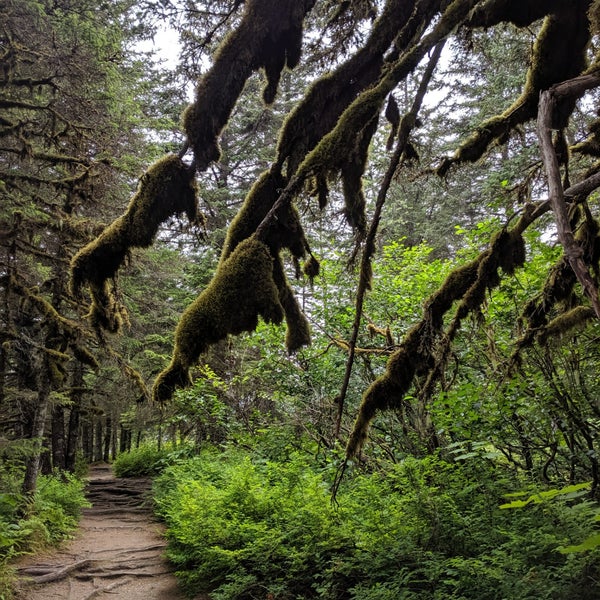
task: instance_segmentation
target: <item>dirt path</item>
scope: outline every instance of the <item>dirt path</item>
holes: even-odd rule
[[[176,580],[164,556],[165,543],[160,525],[153,518],[147,499],[150,482],[144,479],[115,479],[108,465],[100,465],[91,468],[88,489],[88,498],[94,506],[84,510],[77,537],[63,548],[49,554],[27,557],[18,564],[19,584],[16,600],[88,600],[104,598],[134,600],[183,600],[184,596],[177,588]]]

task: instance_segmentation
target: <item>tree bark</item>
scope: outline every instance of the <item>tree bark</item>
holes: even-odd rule
[[[46,424],[46,419],[50,401],[50,378],[42,376],[42,372],[48,376],[48,368],[41,368],[37,375],[38,385],[37,405],[35,409],[32,428],[31,437],[34,441],[35,446],[35,450],[33,454],[26,462],[26,466],[22,489],[25,494],[31,495],[35,492],[40,468],[42,450]],[[44,365],[46,365],[46,359],[44,359]]]
[[[65,412],[63,406],[58,405],[53,408],[52,415],[52,429],[51,433],[52,457],[52,468],[66,469],[66,454],[65,431]]]

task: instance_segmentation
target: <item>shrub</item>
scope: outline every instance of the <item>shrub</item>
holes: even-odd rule
[[[585,600],[598,597],[598,551],[564,555],[558,548],[589,536],[594,509],[585,503],[551,502],[527,506],[521,511],[500,509],[506,492],[523,483],[507,479],[502,467],[476,456],[460,463],[445,461],[437,457],[413,458],[389,467],[387,473],[350,473],[339,490],[336,505],[332,504],[329,489],[330,470],[319,466],[300,452],[289,454],[283,463],[233,448],[222,452],[206,449],[197,457],[166,469],[154,483],[158,511],[168,524],[169,555],[189,593],[209,592],[214,600],[249,600],[253,598],[347,600],[372,600],[411,599],[428,600],[565,599],[575,597]]]
[[[183,446],[174,450],[168,447],[159,450],[156,446],[148,445],[143,445],[139,447],[118,455],[112,465],[113,471],[117,477],[134,477],[155,476],[164,470],[168,465],[176,463],[181,460],[193,455],[194,451],[192,447],[188,446]]]
[[[39,477],[36,492],[30,499],[21,494],[22,470],[17,467],[8,467],[4,465],[1,470],[0,487],[0,598],[5,599],[9,598],[13,574],[9,562],[14,557],[49,545],[53,545],[69,537],[76,528],[82,507],[89,506],[84,493],[84,482],[73,475],[60,473]]]

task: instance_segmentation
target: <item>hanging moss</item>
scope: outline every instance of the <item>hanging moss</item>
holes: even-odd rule
[[[186,386],[189,382],[189,370],[208,347],[230,335],[236,335],[257,328],[259,315],[267,322],[280,323],[284,315],[284,310],[280,301],[278,289],[273,279],[273,259],[267,246],[259,241],[250,238],[240,242],[233,253],[221,263],[209,285],[184,312],[176,329],[174,350],[171,363],[158,377],[154,385],[153,397],[159,401],[166,401],[171,397],[176,387]]]
[[[550,339],[560,338],[572,332],[574,329],[582,327],[590,321],[596,318],[596,316],[593,308],[586,306],[577,306],[551,320],[547,325],[540,330],[536,336],[537,341],[542,345],[546,345]]]
[[[304,346],[309,345],[311,340],[308,322],[301,309],[286,278],[281,257],[278,255],[274,257],[273,266],[273,279],[278,291],[278,296],[283,308],[287,327],[286,336],[286,348],[289,353],[292,353]]]
[[[252,72],[263,67],[268,81],[263,93],[264,102],[271,103],[274,99],[281,73],[285,66],[292,68],[299,62],[302,43],[303,19],[316,0],[247,0],[245,11],[239,26],[226,37],[214,56],[213,65],[198,83],[195,102],[187,108],[183,116],[183,125],[195,156],[197,166],[201,171],[220,156],[218,137],[228,121],[234,106]]]
[[[588,12],[588,16],[590,21],[590,27],[592,34],[596,35],[600,33],[600,0],[593,0],[593,1]]]
[[[398,105],[393,95],[389,94],[388,101],[385,112],[385,116],[391,126],[390,132],[386,144],[386,148],[388,151],[392,149],[397,134],[400,121],[400,113]]]
[[[503,22],[510,22],[519,27],[524,27],[558,9],[564,4],[564,0],[488,0],[475,7],[467,23],[468,27],[490,27]]]
[[[500,231],[490,242],[490,247],[480,254],[478,258],[452,271],[439,288],[425,303],[423,317],[406,335],[399,348],[391,355],[384,374],[373,383],[365,393],[346,450],[347,457],[351,457],[358,453],[366,438],[370,422],[378,411],[400,406],[413,381],[415,376],[427,376],[425,386],[433,384],[432,374],[437,373],[456,332],[465,316],[478,310],[485,299],[485,292],[499,284],[498,268],[510,274],[525,262],[525,247],[520,231],[516,229]],[[443,331],[444,317],[458,300],[459,304],[447,333]],[[436,353],[441,356],[436,360]]]
[[[347,154],[347,159],[341,169],[342,186],[345,204],[344,215],[349,225],[362,236],[366,230],[366,203],[363,190],[362,179],[367,163],[370,143],[378,124],[378,114],[376,114],[358,135],[354,145]]]
[[[362,186],[362,178],[367,161],[370,142],[377,128],[378,118],[385,96],[379,87],[362,94],[359,100],[352,105],[340,118],[334,130],[325,136],[299,167],[297,171],[305,176],[310,175],[319,179],[329,179],[339,172],[341,176],[345,203],[344,215],[349,224],[362,235],[366,227],[365,202]]]
[[[119,331],[122,320],[119,305],[106,281],[114,277],[132,247],[147,247],[152,244],[161,223],[173,216],[184,213],[191,222],[198,222],[196,191],[193,172],[177,155],[167,155],[152,165],[140,180],[137,192],[132,198],[125,213],[108,226],[97,238],[79,251],[71,260],[71,290],[78,297],[84,284],[90,286],[93,300],[91,318],[95,326],[113,332]]]
[[[296,171],[308,153],[313,150],[319,141],[336,126],[338,119],[359,93],[375,83],[380,76],[385,54],[396,40],[399,48],[404,48],[423,24],[431,21],[436,9],[421,2],[416,7],[409,3],[387,0],[380,16],[374,23],[369,37],[364,45],[354,54],[344,62],[312,83],[303,99],[287,117],[281,129],[277,147],[277,164],[282,168],[287,162],[287,173],[290,178]],[[324,200],[326,196],[326,189],[321,179],[319,199]],[[392,60],[398,54],[395,50],[388,58]]]
[[[221,260],[226,259],[233,251],[241,241],[251,236],[276,202],[282,190],[286,187],[287,181],[281,174],[272,169],[264,172],[256,182],[248,194],[243,204],[230,225],[221,255]],[[305,255],[307,244],[305,236],[297,209],[293,204],[288,204],[283,207],[272,221],[267,234],[263,240],[270,248],[274,256],[283,248],[288,248],[293,255],[302,259]]]
[[[314,279],[319,275],[320,269],[320,264],[318,260],[311,254],[303,266],[303,271],[305,275],[309,278],[310,283],[312,284]]]
[[[589,127],[590,134],[585,140],[574,145],[569,149],[573,152],[596,157],[600,157],[600,118],[594,120]]]
[[[531,65],[528,71],[525,86],[519,98],[503,113],[487,120],[458,148],[453,156],[444,160],[436,171],[439,176],[445,176],[451,165],[462,162],[477,162],[494,142],[506,142],[510,130],[536,116],[540,90],[547,89],[554,84],[581,74],[585,69],[587,64],[586,53],[590,37],[589,24],[586,14],[590,0],[573,0],[573,5],[557,7],[557,11],[546,18],[534,45]],[[561,129],[565,127],[574,108],[576,99],[566,98],[558,101],[554,113],[553,129]],[[496,7],[496,3],[487,3],[484,7],[490,5]]]
[[[550,313],[557,305],[561,305],[565,308],[570,309],[575,301],[575,286],[577,282],[577,278],[566,257],[563,256],[551,269],[545,282],[542,291],[525,305],[522,314],[528,324],[528,328],[518,346],[528,345],[533,340],[533,332],[547,323]],[[571,217],[571,225],[575,232],[575,238],[582,248],[584,260],[598,275],[598,262],[600,258],[600,240],[598,236],[599,226],[586,206],[576,206]]]

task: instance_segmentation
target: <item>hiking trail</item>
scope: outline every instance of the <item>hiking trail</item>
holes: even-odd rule
[[[86,496],[93,506],[83,510],[79,527],[74,539],[47,553],[26,556],[17,563],[18,585],[16,600],[89,600],[104,598],[134,600],[184,600],[185,596],[179,589],[170,565],[164,555],[166,541],[162,535],[163,529],[153,516],[150,501],[151,480],[144,478],[115,478],[109,465],[94,465],[90,470]],[[200,597],[196,600],[207,600],[209,597]]]

